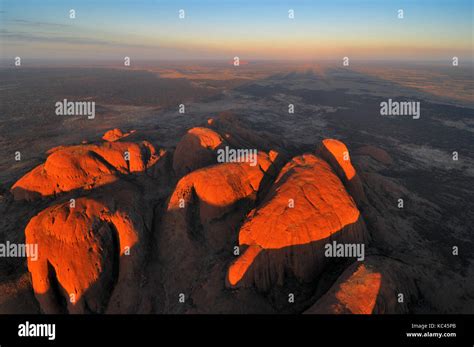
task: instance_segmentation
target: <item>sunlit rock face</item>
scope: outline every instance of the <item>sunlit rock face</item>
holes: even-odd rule
[[[49,207],[30,220],[25,231],[26,243],[38,244],[39,256],[38,260],[28,259],[28,268],[31,274],[34,291],[43,313],[94,313],[107,312],[127,312],[129,307],[133,307],[138,296],[138,284],[145,254],[144,247],[151,218],[143,215],[140,195],[131,186],[121,185],[119,193],[111,197],[110,192],[79,198],[73,202],[62,203]]]
[[[136,131],[132,130],[131,132],[125,133],[120,129],[116,128],[115,128],[108,131],[103,135],[102,139],[109,142],[113,142],[117,141],[134,133]]]
[[[358,174],[351,162],[349,151],[345,144],[339,140],[331,139],[324,139],[318,148],[317,153],[322,158],[328,162],[342,181],[359,206],[367,202],[367,200],[362,183]]]
[[[312,307],[304,312],[308,314],[373,314],[396,313],[408,313],[408,308],[417,294],[416,286],[403,269],[403,264],[391,259],[380,256],[370,256],[361,263],[357,262],[348,267],[341,275],[327,293],[322,296]]]
[[[313,281],[323,269],[327,261],[324,255],[324,245],[333,240],[340,242],[365,242],[367,238],[365,226],[357,206],[338,177],[327,162],[310,153],[294,158],[284,166],[271,189],[259,206],[251,213],[239,231],[239,243],[243,248],[248,247],[244,254],[230,266],[227,277],[228,285],[232,287],[253,285],[264,291],[276,284],[283,285],[286,277],[289,273],[301,282]]]
[[[197,127],[189,130],[183,137],[177,145],[173,159],[173,168],[177,176],[180,177],[188,173],[200,168],[217,163],[216,158],[216,150],[223,144],[223,140],[220,135],[211,129],[201,127]]]
[[[234,207],[233,205],[239,201],[246,198],[251,198],[254,200],[258,191],[263,178],[268,170],[273,171],[268,174],[274,174],[274,170],[270,168],[272,164],[268,155],[261,152],[258,156],[257,165],[253,166],[248,163],[226,163],[198,170],[189,174],[179,181],[174,192],[171,197],[168,209],[179,209],[181,200],[186,205],[199,208],[199,221],[204,224],[208,223],[212,220],[220,217]]]
[[[51,151],[44,164],[39,165],[16,182],[11,189],[16,200],[26,199],[31,200],[52,196],[78,189],[90,190],[117,181],[121,175],[144,172],[158,161],[161,154],[156,152],[155,147],[146,141],[138,143],[126,142],[105,142],[98,144],[88,144],[65,147],[57,147]]]

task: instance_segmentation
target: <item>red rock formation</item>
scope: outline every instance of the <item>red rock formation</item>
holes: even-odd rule
[[[381,286],[382,276],[372,268],[365,265],[356,263],[347,270],[337,285],[331,289],[330,293],[326,294],[315,306],[309,309],[306,313],[317,313],[321,311],[325,313],[343,313],[366,314],[371,314],[374,310]]]
[[[322,158],[309,154],[295,157],[282,169],[274,183],[283,156],[274,151],[259,152],[257,166],[241,163],[216,164],[216,149],[227,143],[239,148],[257,148],[256,144],[271,145],[261,134],[244,128],[232,115],[225,115],[207,123],[224,135],[225,140],[215,131],[205,128],[192,128],[178,143],[174,156],[163,150],[157,152],[149,142],[134,143],[117,141],[128,135],[115,128],[104,135],[105,143],[53,148],[46,161],[19,180],[11,189],[16,199],[33,199],[77,190],[86,197],[77,197],[74,208],[63,202],[47,208],[32,219],[26,229],[26,243],[39,243],[40,258],[36,261],[28,260],[35,294],[43,312],[85,313],[89,312],[130,313],[145,305],[151,313],[158,306],[161,312],[207,312],[248,310],[239,306],[243,301],[268,312],[276,309],[268,299],[253,288],[263,291],[286,285],[287,280],[313,285],[330,260],[325,257],[325,245],[333,241],[340,243],[367,243],[368,237],[363,219],[351,195],[359,203],[365,199],[361,183],[344,144],[336,140],[324,140],[318,153]],[[365,264],[357,263],[349,268],[336,283],[308,312],[342,313],[398,312],[401,306],[392,300],[397,283],[407,283],[402,275],[389,273],[385,263],[366,259]],[[142,284],[146,273],[151,277],[147,295],[154,300],[143,299]],[[236,243],[240,245],[241,255],[228,267]],[[176,182],[172,170],[182,176],[171,195],[169,190]],[[211,299],[219,302],[218,307],[203,307]],[[177,301],[180,293],[186,294],[186,306]],[[147,172],[124,181],[126,174]],[[156,243],[151,243],[148,232],[154,230]],[[410,295],[414,292],[410,285],[401,289]],[[154,204],[149,204],[145,197],[154,196]],[[123,155],[127,150],[131,159],[127,162]],[[131,256],[123,253],[130,246]],[[153,223],[151,213],[158,212]],[[225,286],[240,290],[224,290]],[[68,301],[73,293],[75,302]],[[72,193],[60,199],[69,199]],[[153,251],[148,254],[145,245]],[[240,302],[235,298],[247,298]]]
[[[321,272],[326,261],[324,257],[324,245],[331,240],[342,242],[365,242],[367,238],[365,227],[358,209],[339,179],[328,164],[314,155],[307,154],[294,158],[283,168],[267,196],[258,208],[251,213],[249,218],[240,229],[239,238],[240,245],[249,247],[229,268],[227,279],[229,286],[248,286],[254,284],[262,290],[267,290],[275,284],[282,285],[287,274],[291,273],[300,281],[311,281]]]
[[[189,209],[195,209],[199,215],[195,216],[197,220],[191,221],[187,218],[180,218],[180,222],[187,223],[187,227],[197,222],[205,226],[210,225],[213,221],[222,217],[235,208],[235,204],[241,201],[248,199],[254,201],[256,197],[265,174],[275,175],[275,171],[272,166],[272,162],[267,154],[259,152],[256,166],[252,166],[248,163],[225,163],[197,170],[187,175],[180,180],[177,185],[174,192],[171,196],[168,206],[168,211],[177,211],[184,216],[189,213]],[[276,160],[276,154],[272,152],[272,157]]]
[[[173,160],[173,168],[177,176],[181,177],[188,173],[200,168],[217,163],[216,158],[216,150],[222,145],[223,140],[219,134],[208,128],[197,127],[189,130],[183,137],[178,144],[176,148]]]
[[[345,144],[340,141],[333,139],[324,139],[317,150],[317,154],[327,161],[335,171],[359,206],[367,201],[361,180],[351,162],[349,152]]]
[[[120,174],[143,172],[148,168],[156,164],[160,157],[150,143],[144,141],[140,143],[112,142],[106,142],[98,145],[94,144],[55,148],[48,157],[45,163],[38,166],[15,183],[11,189],[16,200],[24,199],[29,200],[55,195],[77,189],[89,190],[102,185],[109,184],[116,181]]]
[[[142,245],[146,242],[146,230],[150,230],[153,212],[150,206],[144,207],[148,198],[144,197],[153,181],[149,176],[155,178],[169,172],[168,156],[165,151],[156,152],[150,143],[144,141],[139,143],[117,142],[106,142],[99,144],[88,144],[66,147],[57,147],[49,151],[47,161],[20,179],[11,189],[16,199],[33,199],[71,192],[70,197],[75,199],[49,207],[31,219],[25,231],[27,243],[38,243],[40,258],[36,261],[29,259],[28,266],[31,273],[35,294],[44,312],[104,312],[108,306],[109,312],[132,312],[139,297],[134,291],[139,284],[145,252]],[[137,175],[133,182],[123,180],[124,175],[147,172],[147,175]],[[86,197],[76,197],[88,190],[94,190]],[[75,302],[69,301],[71,294]]]
[[[338,279],[334,285],[312,306],[304,313],[311,314],[372,314],[395,313],[408,313],[408,304],[417,293],[416,287],[412,281],[406,275],[402,269],[402,265],[395,261],[385,258],[376,256],[366,257],[363,263],[357,262],[348,267]],[[403,302],[398,302],[399,294],[403,294]]]
[[[373,146],[368,145],[370,146],[364,146],[360,147],[356,150],[355,154],[360,155],[364,155],[369,156],[374,159],[381,163],[386,165],[390,165],[393,164],[393,160],[389,154],[384,150],[380,148]]]
[[[115,128],[108,131],[103,135],[102,139],[109,142],[114,142],[126,137],[135,132],[134,130],[128,133],[123,133],[120,129],[116,128]]]
[[[114,198],[109,197],[110,191],[103,196],[78,198],[73,206],[68,202],[49,207],[30,220],[25,231],[27,243],[38,244],[39,256],[37,260],[28,259],[28,268],[31,274],[34,291],[43,313],[60,313],[66,311],[72,313],[105,312],[107,306],[113,312],[130,312],[128,308],[133,306],[138,297],[136,292],[144,255],[145,220],[141,213],[140,197],[132,190],[127,190],[127,186],[121,186],[119,191],[114,191]]]

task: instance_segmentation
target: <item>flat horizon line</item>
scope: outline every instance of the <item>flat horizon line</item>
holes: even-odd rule
[[[21,67],[34,67],[39,65],[66,66],[86,66],[90,64],[95,64],[99,66],[107,66],[121,67],[127,69],[135,69],[137,65],[144,64],[150,65],[173,64],[177,65],[203,63],[215,63],[226,64],[232,67],[232,58],[227,59],[217,58],[170,59],[132,59],[132,66],[123,66],[123,57],[115,59],[72,59],[36,58],[26,59],[26,64],[23,57]],[[350,58],[350,63],[365,64],[398,64],[402,65],[411,64],[417,65],[424,64],[436,65],[441,64],[451,67],[451,58],[444,59],[367,59]],[[342,65],[342,58],[334,59],[266,59],[250,59],[248,60],[242,59],[240,67],[244,67],[248,65],[265,63],[282,64],[333,64]],[[14,65],[14,60],[10,58],[0,58],[0,67],[10,67],[19,68]],[[474,64],[474,59],[468,60],[460,60],[459,68],[464,64],[470,65]]]

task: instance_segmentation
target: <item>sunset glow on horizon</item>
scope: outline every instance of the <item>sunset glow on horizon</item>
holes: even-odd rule
[[[175,60],[198,59],[228,59],[236,55],[248,60],[257,59],[285,59],[292,60],[333,59],[348,56],[355,59],[376,60],[443,60],[455,56],[472,61],[472,3],[468,1],[388,1],[367,1],[357,4],[350,1],[299,1],[277,2],[263,1],[256,5],[249,1],[208,1],[196,3],[187,0],[177,5],[170,1],[102,1],[98,3],[93,1],[48,1],[38,4],[32,1],[20,6],[14,1],[3,1],[0,15],[1,23],[2,59],[10,59],[17,56],[33,59],[116,59],[128,56],[138,59],[168,59]],[[75,9],[76,19],[69,18],[70,9]],[[289,10],[294,10],[294,19],[289,18]],[[184,18],[179,18],[180,9],[184,10]],[[400,8],[405,18],[398,18]]]

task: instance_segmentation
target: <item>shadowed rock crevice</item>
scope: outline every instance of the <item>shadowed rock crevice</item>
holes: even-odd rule
[[[112,242],[111,243],[111,260],[112,265],[111,274],[111,279],[109,287],[103,290],[112,293],[118,282],[119,282],[120,264],[121,251],[120,246],[120,237],[119,233],[114,224],[109,222],[108,225],[110,229]],[[106,308],[108,306],[108,302],[105,305]]]
[[[59,283],[57,278],[56,271],[51,263],[48,260],[47,264],[48,278],[51,288],[51,298],[57,305],[57,312],[61,314],[67,313],[67,301],[69,298],[68,294],[64,290]]]

